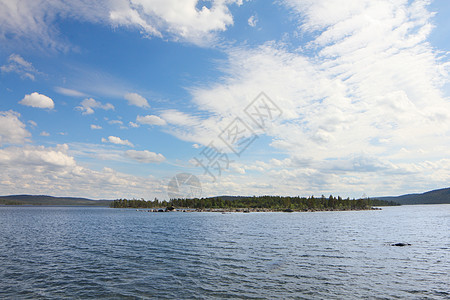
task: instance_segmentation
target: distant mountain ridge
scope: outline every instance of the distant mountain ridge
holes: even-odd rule
[[[450,204],[450,187],[448,188],[438,189],[419,194],[408,194],[399,196],[379,197],[372,197],[375,199],[390,201],[393,201],[402,205],[421,204]]]
[[[69,197],[56,197],[45,195],[11,195],[7,196],[0,196],[0,205],[61,205],[84,206],[109,206],[112,200],[94,200],[85,198]]]

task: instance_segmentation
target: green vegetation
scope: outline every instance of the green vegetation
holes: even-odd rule
[[[283,211],[289,210],[296,211],[352,210],[363,210],[370,209],[374,206],[384,206],[399,205],[391,201],[385,201],[373,199],[343,199],[340,197],[334,197],[330,195],[328,198],[324,197],[316,198],[314,196],[308,197],[257,196],[249,197],[220,197],[184,199],[172,199],[169,201],[159,201],[156,197],[154,201],[120,199],[113,201],[109,206],[115,208],[157,208],[166,207],[202,209],[223,209],[227,210],[236,209],[243,209]]]

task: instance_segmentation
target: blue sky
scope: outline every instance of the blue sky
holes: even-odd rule
[[[0,1],[0,182],[0,194],[47,194],[57,196],[78,196],[96,199],[128,198],[167,199],[167,184],[177,173],[192,173],[200,179],[203,196],[226,195],[339,195],[346,197],[393,195],[447,187],[450,180],[450,107],[448,75],[449,67],[450,6],[448,1],[362,0],[317,0],[241,1],[237,0],[197,1],[118,0],[114,1]],[[258,118],[264,118],[264,125],[258,124]],[[238,139],[232,133],[241,132]]]

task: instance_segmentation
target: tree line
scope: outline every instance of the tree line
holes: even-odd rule
[[[183,198],[159,201],[156,197],[153,201],[147,201],[143,199],[137,200],[118,199],[113,201],[110,206],[114,208],[181,208],[204,209],[239,209],[243,208],[260,209],[268,209],[277,211],[290,210],[300,211],[317,210],[361,210],[370,209],[374,206],[388,206],[399,205],[391,201],[387,201],[367,198],[355,199],[336,197],[330,195],[328,198],[324,196],[317,198],[313,196],[307,197],[267,196],[239,197],[222,197],[200,198]]]

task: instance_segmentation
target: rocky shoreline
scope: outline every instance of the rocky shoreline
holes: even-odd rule
[[[297,210],[287,209],[277,209],[255,208],[229,208],[225,209],[219,208],[204,208],[206,209],[179,208],[167,207],[165,208],[138,209],[135,211],[148,212],[206,212],[229,213],[239,213],[262,212],[308,212],[331,211],[351,211],[374,210],[381,210],[381,208],[375,207],[368,209],[322,209],[324,210],[312,209]]]

